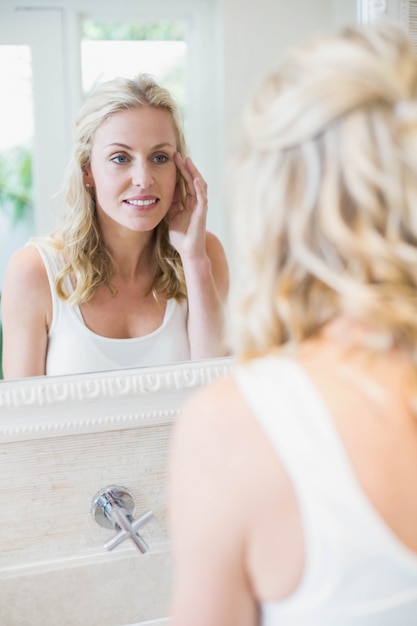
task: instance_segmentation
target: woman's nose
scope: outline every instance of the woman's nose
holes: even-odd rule
[[[151,167],[149,163],[137,162],[133,165],[132,177],[132,181],[135,186],[139,186],[143,188],[148,188],[154,183],[154,179],[151,171]]]

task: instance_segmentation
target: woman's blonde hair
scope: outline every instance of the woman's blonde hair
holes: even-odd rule
[[[238,159],[234,193],[234,243],[236,255],[230,310],[229,336],[234,353],[242,358],[252,358],[266,353],[276,346],[294,344],[317,335],[325,324],[341,314],[350,316],[374,328],[374,346],[401,345],[417,359],[417,60],[405,33],[400,27],[382,22],[372,27],[353,26],[334,36],[317,39],[304,47],[290,52],[278,69],[265,78],[244,116],[245,145]]]
[[[111,280],[114,269],[112,258],[102,239],[96,215],[95,196],[94,189],[85,187],[83,180],[83,168],[89,164],[94,135],[98,127],[110,116],[120,111],[142,107],[153,107],[167,111],[171,116],[177,139],[177,150],[185,159],[186,149],[179,109],[169,91],[158,85],[150,75],[141,74],[133,79],[119,77],[101,84],[90,93],[80,111],[75,122],[73,147],[64,183],[65,212],[62,233],[67,262],[64,268],[57,277],[56,284],[58,295],[73,304],[77,304],[88,301],[93,295],[98,286],[105,284],[111,288]],[[186,296],[185,280],[180,257],[169,241],[168,219],[166,216],[154,230],[154,272],[149,290],[156,294],[161,293],[167,298],[182,298]],[[74,274],[76,281],[75,289],[70,296],[64,284],[70,274]]]

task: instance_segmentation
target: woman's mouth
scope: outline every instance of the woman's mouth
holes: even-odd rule
[[[142,208],[151,208],[160,200],[157,198],[153,198],[151,199],[128,199],[124,201],[127,204],[133,207]]]

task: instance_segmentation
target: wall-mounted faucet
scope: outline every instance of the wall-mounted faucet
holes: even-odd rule
[[[139,533],[138,529],[145,525],[149,520],[153,518],[153,513],[149,510],[144,512],[138,519],[134,519],[135,506],[133,498],[131,494],[126,488],[118,486],[110,486],[101,490],[94,496],[91,508],[92,514],[96,522],[101,526],[107,528],[113,528],[117,531],[115,536],[103,545],[106,549],[111,550],[128,538],[132,539],[138,549],[143,553],[147,552],[149,548],[148,544]]]

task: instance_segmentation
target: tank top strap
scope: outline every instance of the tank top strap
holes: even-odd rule
[[[241,390],[261,427],[284,464],[292,480],[297,483],[299,478],[315,481],[320,489],[331,480],[333,484],[337,473],[337,479],[345,482],[346,470],[350,468],[345,452],[326,407],[314,385],[298,364],[293,359],[282,357],[269,357],[256,360],[236,368],[235,376]]]
[[[62,270],[64,263],[61,251],[54,247],[54,244],[47,239],[33,239],[28,241],[26,245],[33,245],[38,251],[44,263],[50,285],[53,286],[56,273]]]

